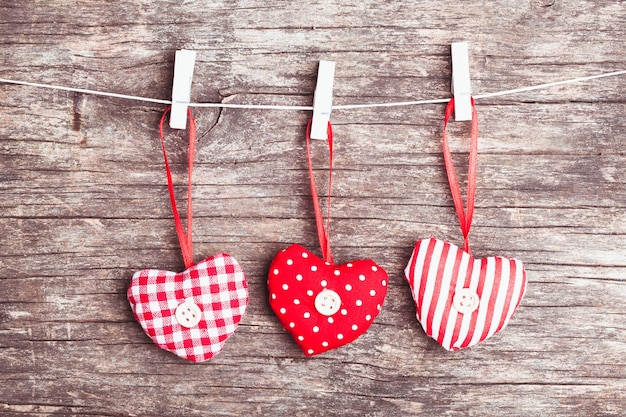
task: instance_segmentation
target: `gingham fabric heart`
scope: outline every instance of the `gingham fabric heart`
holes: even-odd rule
[[[524,267],[520,261],[501,257],[491,257],[475,260],[471,255],[454,245],[443,241],[431,238],[417,242],[405,272],[416,306],[416,315],[425,332],[448,350],[456,350],[469,347],[489,338],[504,328],[516,310],[524,295],[527,281]]]
[[[288,248],[278,253],[270,265],[268,283],[270,297],[269,302],[284,328],[291,334],[306,356],[312,356],[350,343],[366,332],[382,308],[387,289],[387,273],[371,260],[359,260],[339,265],[334,265],[321,259],[298,244],[294,244]]]
[[[128,289],[127,296],[136,319],[153,342],[163,349],[171,352],[182,358],[197,362],[209,360],[221,351],[226,340],[234,332],[246,309],[248,301],[247,283],[243,272],[237,261],[228,254],[221,253],[208,258],[180,273],[150,269],[146,269],[135,273]]]

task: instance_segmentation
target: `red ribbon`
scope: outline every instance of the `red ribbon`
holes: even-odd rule
[[[442,140],[444,159],[448,180],[456,211],[464,238],[464,251],[471,253],[468,240],[473,218],[475,201],[477,168],[478,144],[478,117],[473,97],[471,101],[472,109],[472,116],[470,136],[469,166],[468,170],[467,189],[466,200],[467,198],[467,208],[464,208],[463,203],[454,165],[448,143],[447,132],[447,126],[450,118],[454,110],[454,99],[451,99],[446,108],[444,120],[444,126]]]
[[[334,264],[331,252],[329,235],[330,225],[331,190],[332,186],[333,143],[332,132],[332,127],[329,121],[327,131],[329,150],[329,169],[328,190],[327,213],[326,227],[324,221],[320,205],[316,186],[314,178],[311,155],[310,144],[310,139],[311,121],[309,121],[306,133],[306,145],[308,165],[311,189],[312,196],[316,221],[317,231],[321,249],[324,260],[330,264]]]
[[[164,124],[166,116],[171,109],[169,106],[164,112],[160,122],[160,135],[167,178],[169,193],[175,225],[182,254],[186,270],[193,265],[192,220],[192,176],[196,137],[196,124],[191,114],[188,109],[189,127],[188,166],[187,215],[187,231],[185,232],[177,207],[176,202],[171,172],[165,147],[164,132]]]

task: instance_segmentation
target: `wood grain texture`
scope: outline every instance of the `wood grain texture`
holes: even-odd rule
[[[369,332],[350,345],[307,360],[280,326],[267,304],[266,271],[275,252],[295,242],[318,252],[303,143],[308,112],[194,109],[199,130],[194,183],[196,260],[224,250],[234,256],[246,271],[250,288],[250,306],[241,324],[220,355],[205,365],[187,363],[153,345],[133,318],[124,292],[134,271],[149,267],[183,269],[167,198],[157,128],[162,108],[144,103],[0,84],[0,415],[10,416],[85,415],[120,416],[422,416],[626,416],[626,193],[624,76],[479,101],[479,176],[472,246],[475,256],[501,255],[523,259],[530,277],[527,295],[506,331],[471,349],[450,354],[423,334],[402,272],[416,240],[432,236],[459,244],[462,240],[446,180],[440,146],[443,105],[332,112],[335,137],[332,244],[336,262],[371,257],[390,274],[387,302]],[[335,105],[448,97],[450,87],[450,42],[468,40],[474,93],[491,92],[626,68],[626,2],[612,0],[407,1],[291,2],[247,0],[124,2],[51,0],[26,2],[0,0],[0,77],[162,98],[170,94],[175,49],[188,48],[199,51],[191,97],[196,101],[310,105],[319,59],[336,60]],[[185,135],[173,134],[167,142],[177,185],[185,183]],[[452,123],[450,133],[458,169],[463,177],[468,124]],[[316,142],[313,150],[320,183],[326,178],[325,144]]]

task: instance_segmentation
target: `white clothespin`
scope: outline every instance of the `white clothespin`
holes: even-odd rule
[[[173,84],[172,91],[172,103],[170,115],[170,127],[176,129],[186,129],[188,105],[191,99],[191,87],[196,55],[196,51],[183,49],[176,51],[175,59]]]
[[[320,61],[319,64],[317,83],[314,95],[313,112],[311,127],[310,138],[313,139],[328,140],[328,124],[330,120],[330,116],[332,109],[333,87],[335,67],[335,61]]]
[[[472,120],[471,95],[472,91],[469,68],[468,42],[459,42],[451,44],[452,68],[452,86],[451,90],[454,97],[454,105],[455,121],[461,121]]]

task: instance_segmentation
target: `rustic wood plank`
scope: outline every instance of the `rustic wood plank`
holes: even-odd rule
[[[167,199],[157,128],[162,109],[157,105],[0,84],[0,307],[0,414],[9,416],[84,415],[172,416],[177,415],[285,415],[620,416],[626,411],[626,312],[626,197],[624,77],[617,77],[478,101],[480,126],[478,191],[472,241],[477,256],[501,255],[522,258],[530,275],[527,296],[507,329],[488,341],[465,351],[448,353],[422,333],[403,271],[415,240],[432,236],[460,243],[461,237],[448,189],[440,148],[443,105],[334,111],[335,150],[332,243],[336,261],[371,257],[390,273],[386,305],[368,332],[351,345],[307,360],[283,330],[267,304],[266,273],[273,255],[294,241],[318,251],[303,144],[308,112],[194,109],[199,130],[194,187],[196,258],[227,250],[243,265],[250,287],[250,306],[239,328],[218,357],[206,364],[186,363],[152,345],[134,320],[124,294],[133,271],[148,267],[178,270],[183,268]],[[428,2],[319,2],[286,4],[274,0],[122,2],[56,0],[24,3],[0,0],[0,76],[166,99],[170,93],[174,50],[184,47],[199,51],[192,93],[194,101],[310,105],[318,59],[336,60],[335,105],[448,97],[450,73],[449,43],[461,39],[470,41],[470,65],[476,94],[625,69],[626,8],[622,1]],[[184,184],[184,134],[173,135],[167,140],[176,183]],[[467,123],[451,124],[452,147],[461,177],[465,174]],[[320,186],[327,179],[325,143],[313,144]]]

